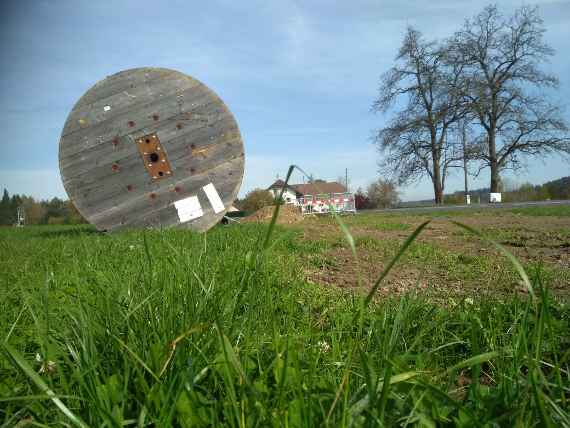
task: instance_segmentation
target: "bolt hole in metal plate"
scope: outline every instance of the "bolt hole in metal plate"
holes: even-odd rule
[[[59,143],[59,165],[64,186],[70,198],[82,215],[100,230],[114,231],[126,228],[183,226],[202,233],[217,223],[236,198],[243,178],[244,162],[244,149],[237,122],[222,100],[204,84],[180,72],[159,68],[138,68],[120,72],[97,83],[81,97],[67,118]]]
[[[166,152],[163,148],[156,134],[153,134],[141,137],[137,141],[137,146],[143,162],[150,176],[155,180],[172,175],[172,171],[170,165],[166,156]]]

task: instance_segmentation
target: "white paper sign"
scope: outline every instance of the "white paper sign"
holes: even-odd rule
[[[180,222],[184,223],[199,217],[203,216],[203,211],[197,196],[192,196],[178,201],[177,200],[174,204],[177,210]]]
[[[500,203],[501,201],[501,193],[490,193],[490,203]]]
[[[213,184],[214,183],[210,183],[202,188],[207,196],[210,202],[215,213],[223,212],[225,209],[224,205],[218,193]]]

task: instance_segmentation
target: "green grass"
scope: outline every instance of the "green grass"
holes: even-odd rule
[[[268,227],[250,224],[214,229],[202,236],[181,230],[125,232],[106,236],[86,227],[46,227],[0,230],[0,298],[2,302],[0,370],[0,423],[7,427],[26,422],[42,426],[311,426],[382,426],[405,425],[434,426],[569,426],[570,374],[570,307],[549,297],[543,270],[533,268],[530,280],[537,298],[514,295],[453,300],[453,304],[441,305],[416,294],[376,301],[359,294],[307,284],[301,270],[309,254],[321,254],[341,243],[324,240],[299,241],[294,232],[277,228],[262,250]],[[423,244],[412,243],[405,253],[374,239],[357,238],[355,247],[371,246],[386,250],[386,257],[404,264],[426,259],[442,267],[473,264]],[[514,276],[516,271],[504,257],[493,261]]]
[[[343,218],[344,222],[349,226],[361,226],[382,231],[396,231],[409,230],[410,226],[404,223],[391,221],[391,217],[378,213],[372,214],[359,214],[355,216],[350,216]],[[328,221],[334,221],[329,218]]]
[[[453,217],[482,216],[495,216],[510,215],[514,214],[528,216],[551,216],[566,217],[570,216],[570,205],[556,205],[552,206],[535,206],[516,208],[507,208],[495,207],[484,209],[480,209],[476,206],[466,209],[439,209],[435,210],[429,209],[402,209],[377,213],[365,213],[357,215],[368,216],[378,218],[378,216],[388,217],[415,216],[424,216],[437,218],[442,217]]]

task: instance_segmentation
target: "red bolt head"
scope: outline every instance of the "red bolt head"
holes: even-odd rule
[[[153,114],[152,117],[154,121],[158,121],[159,119],[159,115],[157,114]]]
[[[119,165],[116,163],[115,162],[112,166],[112,170],[115,172],[119,170]]]
[[[129,184],[128,186],[127,184],[127,189],[128,191],[132,191],[133,190],[133,186]]]
[[[135,126],[135,122],[133,121],[129,121],[128,124],[129,127],[133,127]]]

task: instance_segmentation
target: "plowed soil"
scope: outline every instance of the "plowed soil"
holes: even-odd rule
[[[356,259],[338,224],[331,218],[310,218],[295,227],[299,230],[299,241],[307,243],[316,241],[321,243],[322,250],[308,254],[308,262],[305,270],[306,276],[309,281],[336,287],[369,289],[409,235],[424,221],[431,220],[403,259],[399,262],[379,288],[379,293],[402,293],[413,289],[451,296],[459,294],[527,292],[514,268],[502,251],[486,239],[490,238],[519,259],[531,277],[538,274],[555,295],[570,296],[570,217],[543,216],[536,217],[505,212],[499,215],[485,214],[462,215],[456,218],[433,218],[416,215],[401,215],[363,214],[343,218],[356,244]],[[485,238],[475,236],[452,222],[458,221],[481,232]]]
[[[277,220],[277,224],[285,225],[298,223],[304,219],[298,208],[290,205],[284,205],[280,207],[279,216]],[[242,222],[250,222],[269,223],[273,215],[275,208],[274,206],[266,206],[242,220]]]

